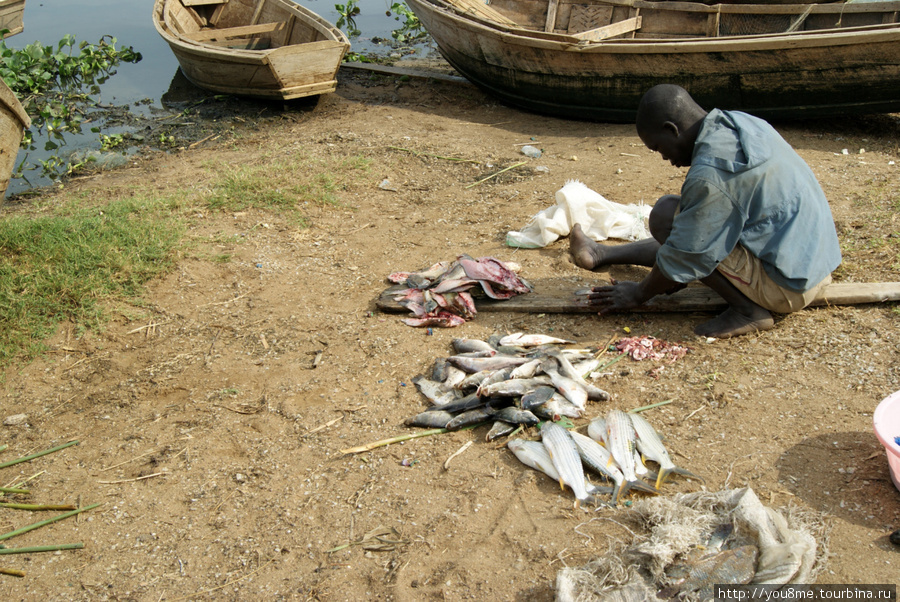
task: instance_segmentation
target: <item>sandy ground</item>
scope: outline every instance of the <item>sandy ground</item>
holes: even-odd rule
[[[775,330],[731,340],[703,341],[691,333],[700,313],[544,314],[485,312],[457,329],[413,329],[374,307],[391,271],[419,269],[464,253],[516,261],[538,292],[642,276],[636,268],[588,275],[570,264],[565,239],[540,250],[512,250],[504,237],[554,202],[554,193],[572,178],[618,203],[653,203],[661,194],[678,191],[683,174],[643,147],[631,126],[568,121],[528,114],[498,104],[470,86],[412,78],[407,81],[343,72],[339,90],[316,104],[282,112],[250,103],[231,103],[195,137],[219,136],[178,152],[142,154],[127,168],[74,181],[63,192],[6,204],[5,212],[27,212],[62,193],[103,201],[150,189],[161,194],[208,187],[212,163],[260,165],[295,157],[367,159],[370,167],[336,193],[343,207],[307,207],[307,229],[273,211],[200,212],[186,216],[195,246],[169,275],[149,284],[143,307],[113,308],[113,320],[102,333],[60,328],[46,357],[4,371],[0,418],[25,413],[25,423],[0,427],[2,461],[78,439],[79,445],[0,471],[2,486],[30,477],[31,501],[101,506],[6,542],[11,547],[82,542],[81,550],[2,557],[0,567],[26,571],[25,578],[0,576],[7,600],[553,600],[557,570],[586,563],[616,541],[629,542],[629,509],[575,510],[571,493],[519,463],[500,442],[484,442],[485,428],[422,438],[350,456],[340,450],[413,431],[402,422],[428,405],[410,381],[451,352],[451,339],[522,331],[552,334],[601,347],[626,335],[649,335],[690,346],[691,353],[671,365],[622,359],[597,381],[613,400],[591,404],[578,429],[605,412],[672,400],[644,415],[663,433],[678,463],[704,477],[707,491],[749,486],[773,509],[793,506],[819,517],[825,533],[818,583],[900,583],[900,550],[887,537],[900,523],[900,495],[891,482],[883,449],[872,433],[872,412],[880,400],[900,388],[898,313],[892,303],[810,309],[778,319]],[[899,128],[896,115],[776,125],[817,173],[831,203],[846,259],[834,278],[840,282],[896,282]],[[0,508],[0,533],[38,519]],[[674,478],[662,494],[697,491],[701,484]],[[541,159],[526,159],[519,150],[527,142],[544,149]],[[523,160],[527,163],[477,185],[482,179]],[[468,442],[475,442],[445,468],[445,461]]]

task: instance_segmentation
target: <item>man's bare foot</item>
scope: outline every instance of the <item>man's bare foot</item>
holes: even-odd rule
[[[730,308],[715,318],[699,325],[694,330],[695,334],[702,336],[721,338],[727,338],[758,331],[763,331],[773,328],[774,320],[769,312],[761,307],[753,311],[751,316],[746,316]]]
[[[570,246],[569,252],[575,265],[581,268],[589,270],[593,270],[601,265],[604,255],[602,246],[591,239],[585,234],[581,228],[580,224],[575,224],[569,234]]]

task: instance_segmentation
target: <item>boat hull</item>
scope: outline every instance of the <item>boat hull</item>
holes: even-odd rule
[[[169,3],[178,0],[156,0],[154,11],[154,22],[159,33],[169,45],[185,77],[195,85],[209,91],[272,100],[288,100],[334,92],[337,84],[336,75],[349,44],[344,34],[310,11],[293,3],[276,0],[260,0],[264,3],[276,3],[293,17],[295,23],[280,28],[299,31],[297,23],[302,21],[308,30],[298,42],[262,49],[230,47],[240,45],[250,39],[251,43],[259,42],[259,37],[229,41],[224,34],[222,40],[213,39],[215,29],[210,28],[199,32],[175,32],[171,13],[167,24],[165,11],[170,10]],[[209,44],[191,38],[210,38]],[[242,29],[239,25],[230,25],[234,29]],[[267,20],[264,11],[261,19]]]
[[[3,36],[4,38],[23,32],[23,18],[25,6],[25,0],[0,0],[0,31],[8,29],[8,33]]]
[[[531,36],[521,30],[495,28],[453,12],[439,0],[408,0],[409,4],[434,39],[446,60],[467,79],[505,102],[521,108],[562,117],[617,122],[633,122],[639,100],[648,87],[661,83],[681,84],[703,106],[746,111],[770,119],[900,111],[900,25],[800,33],[683,40],[653,40],[635,39],[578,44]]]
[[[0,205],[2,205],[12,174],[24,132],[30,125],[31,121],[18,99],[9,87],[0,78]]]

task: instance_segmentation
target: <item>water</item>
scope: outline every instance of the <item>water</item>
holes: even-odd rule
[[[178,64],[169,47],[156,32],[152,22],[153,0],[27,0],[24,15],[24,32],[5,40],[8,47],[21,48],[36,41],[56,47],[58,41],[68,34],[74,35],[77,42],[85,41],[95,45],[105,34],[117,38],[117,47],[130,46],[144,57],[137,63],[122,63],[116,69],[116,74],[101,86],[100,102],[107,104],[130,105],[134,112],[145,114],[155,108],[161,108],[161,97],[168,89],[178,69]],[[356,27],[361,33],[351,38],[352,52],[385,56],[394,51],[389,46],[372,42],[378,38],[391,39],[391,32],[401,26],[401,22],[385,14],[391,7],[391,0],[364,0],[359,3],[361,11],[355,19]],[[336,0],[296,0],[333,24],[341,17],[335,8]],[[68,149],[100,147],[98,134],[89,132],[78,136],[67,138]],[[14,194],[31,188],[23,179],[12,179],[7,194]],[[27,160],[45,159],[51,154],[31,151]],[[32,185],[39,186],[50,184],[48,180],[29,175]],[[43,134],[34,133],[40,148],[45,140]],[[24,158],[24,151],[20,151],[18,162]],[[108,134],[117,132],[104,130]]]

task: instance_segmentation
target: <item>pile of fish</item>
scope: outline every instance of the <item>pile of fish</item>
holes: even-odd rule
[[[432,404],[427,410],[407,419],[406,425],[453,430],[479,423],[494,422],[486,438],[492,440],[510,433],[520,425],[531,426],[543,420],[558,420],[562,417],[579,418],[583,416],[588,401],[607,401],[610,395],[589,382],[582,376],[596,370],[601,362],[597,350],[562,348],[575,342],[546,335],[517,333],[505,336],[494,336],[485,341],[469,338],[458,338],[451,341],[455,355],[436,359],[430,376],[420,375],[412,379],[418,389]]]
[[[515,273],[519,266],[511,262],[503,262],[492,257],[473,258],[467,255],[461,255],[454,261],[439,262],[426,269],[415,272],[396,272],[389,275],[388,279],[395,284],[404,284],[407,288],[396,291],[394,300],[411,311],[416,317],[402,320],[408,325],[416,327],[432,326],[445,327],[456,327],[477,315],[473,294],[482,294],[492,299],[503,300],[519,294],[531,292],[534,287]]]
[[[576,498],[576,506],[583,503],[598,504],[597,496],[602,493],[611,493],[610,505],[615,506],[628,491],[635,490],[655,494],[669,475],[673,473],[693,478],[700,478],[674,464],[658,433],[641,415],[611,409],[605,416],[590,421],[586,436],[574,430],[570,431],[551,421],[540,424],[541,441],[529,441],[517,438],[509,441],[507,446],[521,462],[546,474],[560,483],[560,487],[569,486]],[[592,485],[585,475],[586,468],[612,482],[613,488]],[[645,458],[658,464],[659,468],[654,475],[644,463]],[[655,478],[655,486],[645,482],[644,477]]]

